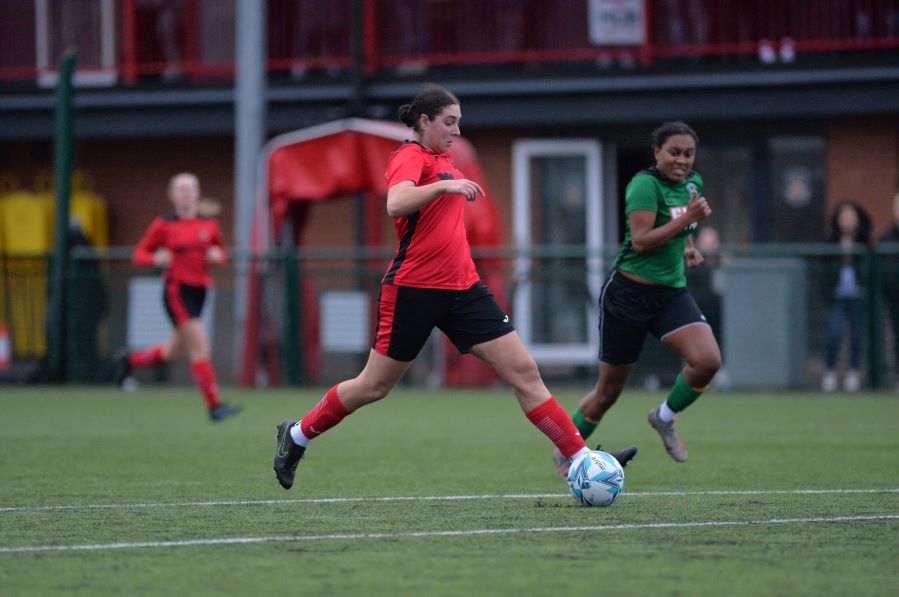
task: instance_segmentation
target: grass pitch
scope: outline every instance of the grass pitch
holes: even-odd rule
[[[130,395],[104,388],[0,387],[0,594],[260,594],[267,591],[300,594],[556,595],[567,594],[666,595],[895,595],[899,589],[899,396],[884,393],[851,395],[709,393],[680,418],[678,426],[689,448],[690,461],[678,465],[668,458],[644,416],[664,395],[627,391],[591,440],[612,449],[635,442],[641,453],[626,471],[625,495],[609,509],[578,507],[552,469],[550,443],[526,421],[509,391],[451,391],[399,390],[380,403],[364,408],[310,446],[291,492],[280,489],[271,470],[276,422],[301,415],[319,399],[323,391],[229,391],[227,399],[244,403],[245,413],[216,425],[207,421],[201,399],[191,388],[144,388]],[[580,393],[564,392],[557,397],[569,411],[575,407]]]

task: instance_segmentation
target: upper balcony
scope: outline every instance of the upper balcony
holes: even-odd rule
[[[644,90],[651,93],[694,86],[746,86],[732,77],[762,74],[759,85],[831,82],[862,80],[868,87],[886,81],[895,84],[899,67],[899,0],[743,0],[725,3],[709,0],[267,0],[267,69],[270,88],[285,91],[269,101],[306,101],[311,96],[335,103],[356,93],[388,103],[395,83],[433,79],[471,85],[512,84],[506,94],[564,97],[584,87],[605,92]],[[79,49],[76,85],[105,88],[105,106],[137,101],[134,93],[165,89],[167,101],[177,103],[190,90],[222,90],[221,94],[195,94],[188,104],[232,102],[227,89],[234,77],[235,0],[0,0],[0,87],[21,98],[0,103],[0,112],[33,107],[42,90],[55,84],[55,59],[71,44]],[[405,87],[395,97],[409,95]]]

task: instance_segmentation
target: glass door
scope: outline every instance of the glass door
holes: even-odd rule
[[[574,365],[595,363],[597,346],[597,305],[603,271],[601,253],[603,229],[601,203],[601,146],[594,140],[573,139],[569,140],[522,140],[515,143],[513,149],[513,190],[514,236],[518,254],[515,265],[516,284],[513,304],[516,329],[536,360],[544,364]]]

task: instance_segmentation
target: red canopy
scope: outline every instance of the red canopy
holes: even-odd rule
[[[314,202],[361,193],[384,200],[387,190],[384,176],[389,155],[403,141],[411,137],[411,130],[399,123],[349,118],[303,129],[275,137],[265,146],[260,167],[260,191],[257,195],[256,223],[253,245],[256,250],[272,247],[274,238],[278,238],[286,216],[297,202]],[[497,212],[473,148],[464,138],[454,142],[451,150],[457,168],[484,188],[487,196],[466,204],[465,223],[469,241],[473,247],[496,246],[501,244]],[[251,385],[255,376],[260,335],[260,288],[257,276],[251,276],[244,339],[244,361],[241,374],[241,384]],[[493,379],[489,372],[473,359],[465,359],[465,366],[455,363],[447,369],[447,382],[485,383]],[[499,267],[483,260],[478,265],[481,276],[503,305],[503,290]],[[307,371],[317,370],[317,349],[314,356],[307,350]],[[306,290],[304,303],[314,302],[316,293]],[[316,305],[308,304],[304,306],[304,313],[317,312]],[[292,240],[299,246],[302,240],[298,237]],[[382,209],[377,217],[385,217]]]

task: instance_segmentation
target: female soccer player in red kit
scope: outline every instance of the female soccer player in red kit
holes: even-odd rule
[[[298,420],[287,419],[278,424],[274,469],[278,482],[286,489],[292,487],[297,466],[311,440],[330,429],[358,408],[384,398],[413,362],[435,326],[445,333],[462,353],[470,353],[487,363],[510,385],[526,417],[568,458],[573,458],[588,450],[573,423],[544,385],[536,365],[489,289],[480,281],[471,257],[463,222],[464,202],[474,200],[485,191],[454,167],[449,149],[460,132],[461,111],[458,99],[443,87],[430,85],[399,110],[400,120],[414,130],[413,140],[403,143],[389,158],[387,170],[387,214],[393,217],[398,239],[396,253],[381,283],[377,326],[367,364],[358,376],[333,386],[311,411]],[[628,448],[615,454],[623,466],[633,457],[637,448]]]
[[[239,412],[241,407],[220,404],[216,376],[210,360],[210,347],[200,318],[207,291],[212,282],[209,272],[209,264],[221,265],[226,259],[221,233],[216,220],[198,216],[200,189],[197,177],[189,172],[174,175],[169,183],[168,194],[176,212],[172,215],[156,218],[135,249],[132,260],[135,265],[159,267],[164,270],[163,277],[164,284],[163,303],[174,328],[167,343],[122,356],[117,374],[117,381],[120,385],[134,369],[180,360],[186,353],[189,357],[193,380],[202,393],[209,410],[210,419],[217,421]]]

